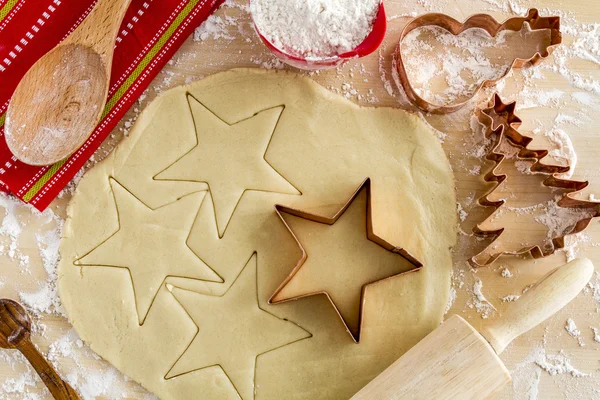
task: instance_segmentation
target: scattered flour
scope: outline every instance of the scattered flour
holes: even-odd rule
[[[565,246],[561,251],[565,253],[566,261],[569,262],[573,260],[579,256],[579,244],[589,243],[592,241],[591,237],[584,232],[580,232],[573,235],[569,235],[565,237]]]
[[[520,110],[537,107],[558,107],[562,98],[565,94],[565,92],[558,89],[553,89],[549,90],[545,89],[536,89],[526,86],[519,94],[519,100],[517,104],[517,110]]]
[[[471,175],[476,176],[480,175],[482,166],[478,165],[473,166],[468,172]]]
[[[597,100],[592,94],[585,92],[575,92],[571,94],[572,98],[582,105],[586,105],[591,106],[595,104]]]
[[[592,298],[600,305],[600,271],[596,271],[593,276],[592,278],[584,290],[585,294],[591,294]],[[598,312],[600,312],[600,309],[598,309]]]
[[[18,246],[18,240],[22,230],[22,225],[17,219],[15,210],[20,203],[10,196],[2,193],[0,196],[0,207],[4,209],[5,215],[0,228],[0,237],[7,239],[5,240],[0,240],[0,254],[7,254],[11,260],[16,261],[24,272],[27,272],[29,268],[29,256],[22,253]]]
[[[565,329],[569,334],[571,336],[577,339],[578,341],[579,346],[583,347],[585,345],[581,336],[581,332],[577,327],[573,319],[569,318],[568,318],[566,322]]]
[[[483,319],[487,319],[493,312],[497,311],[495,307],[490,303],[484,295],[482,291],[483,283],[480,278],[476,278],[475,282],[472,289],[474,297],[473,305],[478,313],[480,313]]]
[[[542,347],[535,347],[527,357],[519,363],[510,371],[513,382],[513,389],[514,399],[523,400],[537,400],[539,395],[539,385],[543,370],[551,376],[566,375],[575,378],[581,378],[590,376],[590,374],[584,373],[575,368],[567,357],[561,351],[557,354],[547,354],[546,350]]]
[[[449,298],[446,306],[444,315],[446,315],[454,305],[458,297],[458,291],[464,287],[464,276],[465,270],[461,268],[456,268],[451,271],[451,284]]]
[[[16,241],[22,230],[21,224],[19,222],[15,213],[16,206],[19,204],[15,199],[8,195],[2,194],[0,197],[0,205],[5,211],[5,215],[2,221],[0,228],[0,235],[7,236],[12,240]]]
[[[536,364],[551,375],[568,374],[576,378],[590,376],[590,374],[581,372],[573,366],[568,358],[561,352],[557,354],[553,355],[546,354],[545,349],[539,349],[535,361]]]
[[[18,352],[3,352],[11,356],[2,356],[0,353],[0,360],[14,365],[25,366],[25,370],[19,373],[16,378],[6,378],[4,382],[0,381],[0,398],[10,400],[42,400],[49,397],[50,393],[45,389],[38,390],[39,384],[39,378],[35,371],[30,367],[26,359]]]
[[[552,376],[557,375],[567,374],[577,378],[589,376],[591,374],[584,373],[575,368],[571,363],[571,362],[561,350],[558,354],[547,354],[546,350],[542,347],[535,347],[532,351],[523,361],[518,364],[513,372],[525,366],[533,363]]]
[[[564,113],[560,113],[556,116],[555,121],[556,125],[565,124],[570,124],[576,126],[582,126],[584,125],[580,118],[574,117],[570,115]]]
[[[380,0],[251,0],[250,9],[257,29],[276,47],[294,55],[309,58],[320,58],[334,56],[351,50],[358,46],[371,31],[375,17],[379,8]]]
[[[530,160],[525,160],[515,159],[514,164],[517,169],[521,174],[526,175],[531,175],[534,173],[531,171],[531,167],[534,163]]]
[[[271,70],[276,69],[282,69],[285,67],[285,63],[281,60],[280,59],[273,56],[269,56],[269,58],[265,60],[261,57],[254,57],[254,55],[251,59],[252,62],[257,65],[265,69]]]
[[[555,238],[569,232],[575,225],[579,221],[594,216],[594,210],[577,209],[560,207],[557,203],[557,200],[551,200],[544,205],[545,212],[535,218],[536,221],[544,225],[548,229],[547,236],[548,239]]]
[[[458,202],[457,203],[457,209],[460,221],[463,222],[467,219],[468,215],[468,213],[463,209],[462,205]]]
[[[501,272],[501,276],[505,278],[512,278],[514,276],[510,270],[506,267],[504,268],[503,268]]]
[[[517,301],[520,297],[520,295],[508,295],[502,298],[503,303],[504,302],[513,302]]]
[[[453,287],[450,288],[450,289],[448,301],[445,308],[444,315],[448,314],[448,313],[454,304],[456,300],[457,296],[457,292],[455,288]]]
[[[589,327],[592,329],[594,336],[594,341],[598,343],[600,343],[600,331],[599,329],[594,327]]]
[[[235,18],[228,16],[222,17],[214,15],[210,15],[194,32],[194,36],[193,37],[194,41],[204,41],[211,37],[214,40],[221,39],[225,39],[230,41],[234,39],[234,37],[230,32],[230,28],[236,26],[237,22]]]
[[[40,289],[35,292],[20,292],[20,300],[31,310],[38,313],[54,313],[65,316],[57,291],[57,281],[58,279],[57,268],[59,260],[59,246],[63,223],[63,220],[54,214],[50,209],[46,209],[40,216],[48,219],[48,225],[52,228],[36,234],[36,240],[43,266],[47,274],[47,278],[45,282],[40,282]]]
[[[566,34],[575,38],[570,44],[564,44],[556,49],[553,55],[554,63],[552,70],[562,76],[569,81],[572,86],[592,93],[600,97],[600,82],[595,80],[591,77],[587,77],[567,66],[572,59],[579,59],[588,61],[595,64],[600,65],[600,24],[596,23],[588,24],[575,22],[571,23],[563,24],[562,29],[565,35]]]
[[[67,184],[59,194],[59,195],[56,197],[60,199],[63,198],[67,195],[72,195],[74,192],[85,171],[84,172],[84,168],[81,168],[75,175],[71,181]],[[89,163],[93,163],[97,162],[95,159],[95,155],[93,155],[88,162]]]
[[[378,54],[378,67],[380,78],[384,86],[384,88],[390,97],[395,97],[396,95],[392,85],[392,78],[396,83],[397,86],[400,87],[400,84],[398,80],[397,73],[395,66],[393,67],[392,72],[393,75],[391,80],[387,75],[388,75],[383,48],[380,47]]]
[[[549,155],[561,162],[562,165],[566,165],[570,167],[570,170],[558,176],[564,179],[568,179],[572,176],[577,164],[577,156],[572,141],[567,133],[560,129],[554,129],[545,133],[545,135],[555,147],[554,149],[550,150]]]
[[[512,372],[513,400],[537,400],[539,395],[539,385],[542,373],[541,369],[535,365],[526,365],[512,371]]]

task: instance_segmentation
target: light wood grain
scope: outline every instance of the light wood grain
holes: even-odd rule
[[[96,53],[100,55],[101,60],[109,72],[113,57],[116,37],[124,16],[132,0],[99,0],[94,8],[82,23],[78,27],[62,44],[73,44],[82,45],[90,48]]]
[[[507,346],[517,337],[532,329],[556,313],[577,296],[590,280],[594,271],[594,267],[591,261],[587,259],[576,259],[571,262],[550,272],[524,294],[500,316],[494,320],[492,324],[485,327],[480,331],[498,354],[504,351]]]
[[[82,24],[64,41],[39,60],[25,75],[16,89],[7,112],[5,127],[6,142],[13,153],[19,160],[32,165],[48,165],[62,160],[77,150],[90,135],[100,119],[106,102],[116,35],[130,0],[100,0]]]
[[[480,334],[459,316],[454,315],[405,354],[356,394],[351,400],[405,400],[410,399],[435,400],[472,399],[481,400],[490,398],[511,380],[510,374],[498,356],[513,339],[538,325],[568,304],[588,283],[594,270],[592,263],[586,259],[576,259],[546,275],[523,295],[519,300],[491,325],[485,328]]]
[[[430,334],[355,395],[350,400],[426,400],[485,399],[490,397],[511,380],[509,372],[487,341],[460,316],[454,315],[441,326]]]

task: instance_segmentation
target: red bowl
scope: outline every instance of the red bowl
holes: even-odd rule
[[[363,57],[368,55],[375,51],[383,41],[387,27],[386,16],[383,3],[380,4],[377,15],[374,22],[372,30],[366,38],[353,50],[332,57],[314,58],[307,59],[289,54],[283,50],[278,48],[265,37],[261,33],[255,23],[254,25],[256,32],[266,46],[270,49],[273,54],[287,64],[300,69],[309,70],[316,70],[333,68],[351,59]]]

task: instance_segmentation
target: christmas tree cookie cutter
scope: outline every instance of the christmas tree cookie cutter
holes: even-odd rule
[[[560,178],[557,174],[561,174],[569,171],[570,167],[542,163],[542,159],[549,154],[548,150],[535,150],[527,148],[534,138],[523,135],[517,130],[523,121],[515,115],[516,102],[506,104],[502,102],[500,96],[496,93],[489,102],[487,108],[479,108],[477,114],[479,122],[485,126],[485,136],[490,139],[493,135],[495,140],[491,149],[485,158],[495,164],[484,176],[484,181],[496,183],[493,188],[478,200],[479,204],[486,207],[492,207],[496,210],[505,204],[505,200],[492,201],[489,197],[507,177],[505,174],[499,174],[498,169],[506,156],[499,151],[504,139],[519,150],[516,157],[520,160],[525,160],[534,162],[528,169],[528,173],[548,175],[542,184],[547,187],[561,189],[566,191],[557,203],[558,207],[589,210],[589,217],[585,217],[579,220],[567,231],[558,236],[551,239],[549,248],[544,248],[538,245],[526,246],[518,251],[508,251],[501,245],[496,245],[497,238],[504,232],[504,228],[489,230],[482,228],[480,223],[474,229],[474,233],[479,237],[492,238],[492,242],[483,251],[472,257],[471,262],[474,266],[485,266],[491,264],[502,255],[523,255],[528,253],[534,258],[541,258],[551,255],[557,250],[565,247],[565,237],[581,232],[587,227],[593,218],[600,216],[600,203],[582,200],[574,198],[575,194],[589,185],[588,181],[577,181]]]
[[[306,297],[322,294],[326,296],[328,300],[333,306],[337,314],[341,320],[346,330],[351,336],[355,343],[359,343],[363,324],[363,307],[365,299],[364,296],[366,288],[373,284],[401,276],[419,271],[423,268],[423,264],[419,261],[407,251],[388,242],[374,233],[372,221],[371,184],[370,178],[367,178],[352,195],[350,198],[334,216],[330,217],[325,217],[321,215],[312,214],[301,210],[279,205],[275,206],[277,214],[298,245],[302,253],[301,257],[296,264],[290,273],[271,296],[268,301],[269,304],[276,304],[300,299]],[[406,271],[394,274],[385,278],[369,282],[362,286],[359,314],[359,326],[358,333],[354,334],[330,295],[325,291],[316,291],[280,300],[275,300],[276,297],[301,268],[307,259],[308,253],[301,243],[299,239],[290,226],[283,217],[282,213],[288,214],[315,222],[329,225],[333,225],[344,213],[363,190],[366,190],[367,202],[367,239],[377,244],[388,251],[399,255],[415,267]]]
[[[505,77],[514,68],[520,68],[530,65],[536,65],[551,54],[555,47],[562,43],[562,36],[560,30],[560,17],[556,16],[546,17],[541,17],[537,9],[530,9],[526,17],[512,17],[500,23],[488,14],[476,14],[461,22],[445,14],[435,13],[426,14],[417,17],[408,22],[401,33],[396,50],[397,69],[400,83],[409,99],[415,106],[424,111],[436,114],[446,114],[456,111],[466,105],[482,88],[492,86]],[[436,26],[444,29],[456,36],[469,29],[477,28],[485,30],[492,37],[496,37],[499,32],[507,30],[519,32],[527,23],[532,31],[543,30],[550,30],[550,44],[539,43],[537,52],[529,59],[515,58],[503,74],[497,78],[482,81],[471,95],[465,101],[443,105],[438,105],[428,102],[420,96],[410,82],[403,59],[402,51],[402,42],[409,33],[416,29],[427,26]]]

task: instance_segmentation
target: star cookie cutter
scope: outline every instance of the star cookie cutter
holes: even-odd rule
[[[411,20],[404,28],[401,34],[396,51],[397,69],[399,76],[399,81],[409,99],[415,106],[424,111],[436,114],[447,114],[458,110],[463,107],[482,89],[493,85],[508,75],[513,68],[520,68],[530,65],[536,65],[551,54],[555,47],[562,43],[560,28],[560,17],[556,16],[546,17],[541,17],[537,9],[531,8],[526,17],[512,17],[500,23],[488,14],[477,14],[470,17],[462,23],[447,15],[438,13],[425,14]],[[492,37],[496,37],[499,32],[507,30],[519,32],[527,22],[531,31],[542,30],[550,30],[550,44],[546,45],[540,43],[537,51],[532,57],[527,59],[515,58],[503,74],[497,78],[482,81],[469,98],[462,102],[443,105],[438,105],[428,102],[419,95],[410,83],[403,59],[401,48],[403,40],[411,31],[424,26],[437,26],[443,28],[456,36],[469,29],[477,28],[485,30]]]
[[[271,296],[268,301],[269,304],[276,304],[296,300],[307,297],[320,294],[325,295],[334,308],[337,314],[340,318],[346,330],[350,335],[355,343],[359,343],[363,322],[363,315],[362,311],[365,299],[364,296],[366,288],[371,285],[403,275],[420,271],[424,265],[404,249],[393,245],[382,238],[374,234],[372,222],[371,189],[371,181],[368,177],[358,188],[340,210],[332,217],[326,217],[309,213],[304,211],[280,205],[275,206],[277,214],[300,248],[302,253],[301,257],[291,272]],[[296,274],[305,262],[308,256],[307,252],[289,225],[282,216],[282,212],[288,214],[315,222],[329,225],[333,225],[345,212],[363,189],[366,189],[367,201],[367,239],[377,244],[390,252],[395,253],[401,256],[414,266],[414,268],[388,277],[367,283],[362,286],[359,314],[359,329],[356,337],[352,332],[350,328],[332,299],[326,291],[318,291],[277,301],[273,300],[287,284]]]
[[[523,121],[515,113],[516,101],[505,105],[502,101],[497,92],[488,103],[488,107],[478,109],[478,120],[486,127],[485,134],[487,138],[495,136],[495,141],[491,150],[486,156],[487,160],[491,161],[495,164],[484,177],[485,182],[495,182],[494,187],[478,200],[479,204],[485,207],[492,207],[496,210],[505,204],[505,200],[493,201],[489,197],[499,185],[507,179],[506,175],[496,173],[505,156],[499,151],[504,137],[513,146],[519,148],[516,158],[520,160],[534,161],[528,169],[531,174],[543,174],[548,176],[543,182],[544,186],[553,188],[562,189],[567,191],[557,203],[559,207],[567,208],[588,209],[591,216],[577,221],[570,230],[557,237],[551,239],[551,248],[543,248],[538,245],[527,246],[518,251],[507,251],[501,246],[487,259],[482,261],[479,257],[487,250],[484,250],[473,257],[470,263],[477,267],[489,265],[502,255],[522,255],[528,253],[534,258],[541,258],[549,256],[557,250],[565,247],[565,237],[585,230],[593,218],[600,216],[600,203],[577,199],[572,196],[588,186],[589,182],[563,179],[556,175],[570,171],[570,166],[562,166],[542,163],[542,159],[549,154],[548,150],[534,150],[526,147],[532,142],[533,138],[523,135],[517,130]],[[493,230],[486,230],[477,225],[473,230],[478,237],[494,238],[486,249],[494,245],[497,238],[503,233],[504,228]]]

